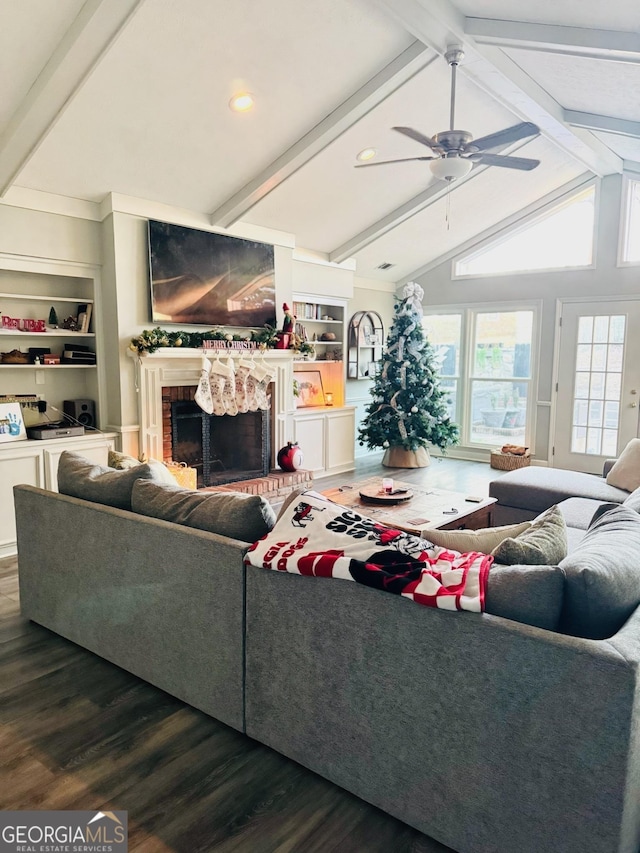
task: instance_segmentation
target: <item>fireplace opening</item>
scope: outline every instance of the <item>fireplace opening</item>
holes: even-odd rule
[[[270,454],[270,411],[259,411],[217,416],[207,414],[192,400],[171,401],[170,411],[171,421],[171,458],[177,462],[183,462],[197,470],[198,488],[266,476],[269,472]]]

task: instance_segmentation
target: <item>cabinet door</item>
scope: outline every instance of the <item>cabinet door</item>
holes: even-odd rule
[[[13,492],[13,486],[19,484],[26,484],[43,488],[44,476],[41,451],[30,442],[16,442],[16,446],[9,448],[4,447],[0,456],[0,506],[2,510],[0,514],[0,557],[15,552],[16,533]]]
[[[325,466],[324,455],[325,429],[325,416],[320,414],[315,416],[294,419],[294,435],[303,453],[303,468],[315,472],[323,471]]]
[[[110,439],[101,438],[87,442],[68,443],[66,440],[63,445],[52,444],[44,448],[44,463],[46,483],[46,488],[57,492],[57,471],[60,456],[64,450],[75,452],[100,465],[107,465],[108,451],[114,448],[114,442]]]
[[[354,469],[355,413],[353,409],[326,414],[325,459],[326,473],[336,473]]]

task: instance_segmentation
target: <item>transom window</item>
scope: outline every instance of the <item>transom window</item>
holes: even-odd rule
[[[595,185],[586,189],[555,205],[539,216],[487,243],[480,248],[458,259],[454,265],[454,276],[477,276],[504,273],[591,266],[593,261],[595,205]]]

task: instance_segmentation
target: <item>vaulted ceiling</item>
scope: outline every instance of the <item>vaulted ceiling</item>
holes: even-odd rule
[[[249,223],[292,233],[298,245],[339,262],[355,257],[358,275],[398,282],[472,237],[582,176],[640,171],[640,4],[635,0],[611,0],[608,4],[567,0],[297,0],[30,0],[0,0],[0,192],[7,203],[31,190],[95,202],[114,192],[209,215],[213,228]],[[430,136],[449,127],[450,71],[443,54],[451,44],[461,45],[466,55],[457,75],[456,125],[477,138],[525,120],[535,122],[542,133],[501,151],[539,159],[541,166],[530,172],[476,165],[468,176],[449,185],[433,176],[428,163],[416,161],[356,169],[356,154],[367,147],[376,148],[376,160],[427,156],[430,150],[390,128],[409,125]],[[243,89],[255,95],[255,109],[242,115],[229,110],[230,97]]]

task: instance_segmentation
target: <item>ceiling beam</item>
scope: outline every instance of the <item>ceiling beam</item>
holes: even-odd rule
[[[474,167],[470,173],[450,184],[444,181],[436,181],[432,183],[423,191],[408,201],[404,203],[329,253],[329,260],[340,264],[407,220],[430,206],[451,192],[482,174],[489,166],[479,165]],[[497,146],[491,153],[512,154],[531,140],[526,140],[507,146]]]
[[[571,128],[564,123],[561,106],[499,48],[493,45],[477,43],[472,34],[466,32],[467,20],[446,0],[376,0],[374,1],[417,38],[443,55],[448,45],[454,43],[462,44],[466,56],[459,70],[480,88],[520,118],[538,124],[544,136],[563,150],[583,167],[600,176],[623,171],[622,160],[590,133],[579,128]]]
[[[250,209],[374,108],[415,75],[437,58],[422,42],[416,40],[403,52],[274,161],[270,165],[210,214],[210,225],[227,228],[237,221]]]
[[[114,41],[144,0],[87,0],[52,54],[0,137],[0,196],[5,194],[98,62]]]
[[[608,132],[629,137],[640,138],[640,122],[622,119],[603,115],[571,110],[564,110],[564,118],[567,123],[573,126],[593,130]]]
[[[465,32],[474,38],[477,44],[490,44],[507,47],[575,55],[619,62],[640,62],[640,35],[634,32],[614,31],[586,28],[469,17],[465,24]]]

